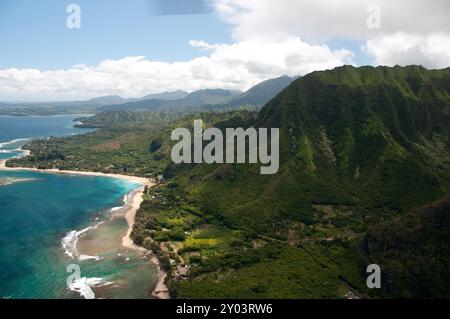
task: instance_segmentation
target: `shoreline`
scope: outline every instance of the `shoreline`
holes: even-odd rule
[[[155,185],[155,184],[149,181],[149,179],[141,177],[126,175],[117,174],[109,173],[93,172],[85,171],[63,170],[55,169],[43,169],[24,167],[6,167],[6,160],[0,160],[0,170],[9,171],[29,171],[36,172],[57,174],[70,175],[89,176],[104,177],[108,177],[131,181],[139,183],[145,186],[151,187]]]
[[[140,177],[126,175],[107,173],[80,171],[52,169],[42,169],[22,167],[6,167],[6,160],[0,160],[0,170],[5,171],[27,171],[56,174],[86,176],[109,177],[134,182],[141,184],[141,187],[130,192],[125,196],[129,196],[126,203],[127,209],[124,218],[127,221],[128,227],[126,234],[122,238],[122,246],[128,249],[136,250],[149,255],[150,257],[150,262],[156,267],[158,274],[158,280],[150,295],[158,299],[170,299],[167,286],[165,284],[165,280],[167,276],[166,272],[162,270],[159,260],[152,252],[142,247],[135,245],[131,238],[131,234],[134,226],[136,214],[139,209],[143,199],[145,187],[151,187],[155,185],[149,179]],[[30,151],[24,150],[24,156],[30,155]]]
[[[135,217],[138,210],[140,206],[143,201],[143,192],[145,188],[145,185],[140,188],[131,192],[127,204],[130,208],[126,212],[124,217],[128,225],[128,229],[126,235],[122,237],[122,246],[127,248],[140,251],[150,256],[150,262],[156,266],[158,273],[158,279],[156,284],[154,288],[150,295],[158,299],[170,299],[167,286],[165,284],[165,280],[167,276],[166,272],[162,270],[159,260],[155,254],[145,248],[136,245],[131,238],[131,235],[135,221]],[[152,185],[146,185],[150,187],[155,184],[153,184],[149,183]]]

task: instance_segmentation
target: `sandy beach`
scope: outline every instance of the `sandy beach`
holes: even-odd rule
[[[128,206],[130,207],[127,211],[125,215],[126,220],[128,225],[128,229],[126,235],[122,239],[122,246],[126,247],[126,248],[138,250],[151,255],[150,261],[157,267],[158,273],[158,279],[156,285],[151,294],[154,297],[160,299],[170,299],[167,286],[165,284],[165,280],[167,275],[161,268],[160,263],[157,257],[152,253],[143,247],[140,247],[134,244],[134,243],[130,236],[135,222],[135,217],[138,210],[140,206],[143,201],[143,192],[146,186],[150,187],[155,185],[149,182],[147,185],[145,185],[138,190],[130,194],[130,197],[128,201]]]
[[[138,190],[132,193],[129,199],[128,204],[130,207],[125,214],[125,218],[128,224],[128,230],[126,234],[122,239],[122,245],[127,248],[138,250],[151,255],[150,261],[157,267],[158,271],[158,278],[157,283],[151,294],[154,297],[160,299],[170,299],[167,286],[165,284],[165,280],[167,275],[161,268],[160,263],[157,257],[146,249],[142,247],[135,245],[130,236],[132,231],[135,220],[136,213],[140,206],[143,200],[143,191],[145,187],[143,186]],[[148,184],[149,187],[154,184]]]
[[[23,171],[27,171],[46,172],[56,174],[58,174],[92,176],[109,177],[121,179],[129,181],[133,181],[149,187],[153,186],[154,184],[150,182],[147,178],[125,175],[104,173],[96,172],[76,171],[66,170],[50,169],[42,170],[36,168],[16,167],[6,167],[6,160],[0,160],[0,170]]]
[[[140,247],[134,244],[130,236],[132,232],[135,220],[136,214],[140,206],[143,201],[144,191],[146,187],[151,187],[155,185],[149,179],[140,177],[116,174],[111,174],[96,172],[76,171],[52,169],[42,170],[35,168],[17,167],[11,168],[6,166],[6,160],[0,160],[0,170],[19,171],[28,171],[43,172],[57,174],[109,177],[116,178],[139,183],[143,186],[136,190],[128,194],[127,206],[127,210],[124,217],[127,221],[128,227],[126,234],[122,237],[122,246],[126,248],[140,251],[143,253],[150,255],[150,261],[157,267],[158,273],[158,278],[157,283],[151,294],[154,297],[160,299],[170,299],[167,286],[165,284],[165,279],[167,275],[161,268],[159,260],[153,253],[142,247]],[[25,156],[30,155],[27,150]]]

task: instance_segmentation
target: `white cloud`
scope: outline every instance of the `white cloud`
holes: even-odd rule
[[[191,40],[190,42],[189,40],[189,45],[195,48],[197,48],[203,50],[210,50],[216,48],[217,46],[209,44],[206,42],[202,40]]]
[[[292,75],[306,74],[314,70],[322,70],[352,62],[352,52],[345,50],[332,51],[327,46],[310,45],[294,37],[277,42],[243,41],[233,44],[211,45],[203,41],[191,41],[192,46],[209,50],[208,55],[183,62],[169,63],[149,60],[142,56],[125,58],[118,60],[105,60],[94,66],[77,65],[69,69],[50,71],[42,71],[34,69],[12,69],[0,70],[0,96],[6,100],[14,99],[23,100],[32,99],[45,100],[78,99],[113,94],[119,94],[126,97],[139,97],[149,93],[180,89],[191,91],[206,88],[219,88],[244,90],[261,81],[285,74]]]
[[[432,68],[444,68],[450,66],[450,36],[443,34],[434,34],[427,36],[416,35],[404,33],[397,33],[392,35],[379,37],[374,39],[368,40],[364,48],[368,55],[373,57],[376,65],[389,65],[387,66],[417,64]]]
[[[435,0],[431,1],[415,0],[285,0],[212,0],[217,12],[229,23],[233,26],[233,35],[236,40],[263,38],[279,39],[288,36],[298,36],[309,41],[313,41],[337,38],[349,38],[366,40],[375,36],[400,32],[414,33],[423,35],[438,31],[450,33],[450,20],[448,16],[450,9],[450,2],[446,0]],[[381,8],[381,29],[369,29],[366,22],[370,14],[367,10],[373,3]]]
[[[450,66],[449,54],[450,38],[450,21],[448,17],[450,10],[450,0],[435,0],[431,1],[417,0],[284,0],[212,0],[216,10],[226,22],[232,25],[233,38],[237,41],[243,41],[247,39],[278,40],[288,37],[299,37],[311,43],[324,42],[331,40],[355,40],[362,43],[365,51],[373,60],[375,64],[399,65],[418,64],[431,68],[440,68]],[[368,9],[375,4],[380,9],[380,28],[367,28],[367,21],[371,13]]]

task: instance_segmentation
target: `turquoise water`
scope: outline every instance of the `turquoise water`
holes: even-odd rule
[[[115,206],[123,205],[123,196],[137,185],[115,179],[102,177],[77,177],[54,174],[31,172],[0,172],[0,179],[8,177],[11,184],[0,186],[0,267],[1,273],[0,298],[49,298],[70,297],[65,283],[67,277],[66,266],[75,262],[66,255],[61,244],[62,238],[70,231],[87,227],[93,223],[97,213]],[[82,273],[82,276],[90,277],[90,274]]]
[[[77,282],[82,289],[91,287],[96,297],[113,298],[143,298],[148,296],[150,280],[155,277],[155,269],[151,268],[145,256],[136,252],[121,249],[121,238],[127,227],[125,219],[119,218],[111,220],[112,212],[111,208],[124,205],[124,196],[141,185],[132,182],[106,177],[76,176],[26,171],[0,171],[0,298],[80,298],[82,292],[69,289],[66,283],[68,275],[67,266],[74,264],[80,266],[80,278]],[[0,159],[23,155],[18,148],[29,139],[50,136],[62,136],[85,132],[73,128],[73,116],[39,117],[8,117],[0,116],[0,152]],[[83,242],[84,249],[90,253],[87,259],[77,257],[72,246],[76,241]],[[80,230],[95,227],[81,236]]]

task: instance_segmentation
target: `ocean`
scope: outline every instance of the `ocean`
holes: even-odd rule
[[[48,137],[53,136],[57,137],[83,133],[93,131],[89,129],[84,129],[74,128],[74,119],[81,117],[89,115],[69,115],[47,116],[8,116],[0,115],[0,159],[7,159],[23,155],[19,149],[21,146],[31,139]]]
[[[139,252],[127,250],[121,246],[121,238],[127,230],[127,222],[122,218],[112,218],[126,203],[127,194],[139,187],[137,183],[106,177],[53,174],[44,172],[18,171],[0,171],[0,298],[25,298],[29,299],[64,298],[149,298],[151,289],[157,278],[157,271],[149,262],[148,257]],[[0,116],[0,159],[22,156],[19,147],[31,139],[52,136],[63,136],[88,132],[73,127],[74,116],[16,117]]]

